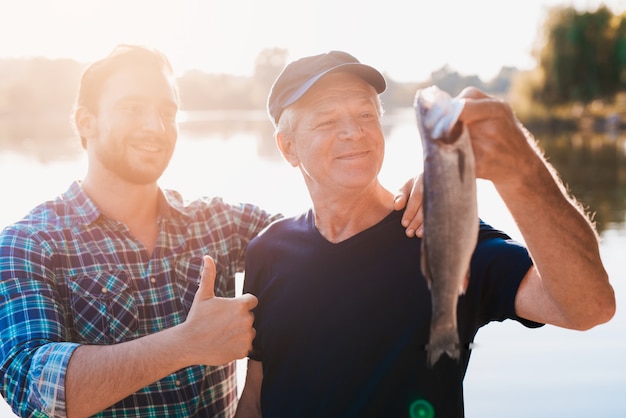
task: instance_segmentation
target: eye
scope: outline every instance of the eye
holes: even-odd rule
[[[377,120],[378,118],[378,114],[374,111],[373,111],[367,110],[369,111],[365,111],[360,114],[361,119],[366,121]]]
[[[336,123],[336,120],[334,119],[323,119],[314,124],[314,129],[321,129],[331,127]]]

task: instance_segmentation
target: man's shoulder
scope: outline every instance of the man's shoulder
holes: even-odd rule
[[[204,235],[209,231],[214,234],[233,237],[237,236],[246,237],[246,243],[273,221],[283,217],[279,214],[272,215],[255,204],[235,202],[229,202],[220,197],[202,197],[191,200],[185,200],[179,193],[172,191],[164,191],[164,195],[167,202],[170,220],[196,234]]]
[[[99,216],[100,212],[86,196],[82,191],[76,181],[64,192],[48,200],[41,202],[20,218],[4,227],[2,235],[10,234],[29,235],[52,233],[62,230],[74,228],[80,225],[91,223]]]
[[[21,251],[30,252],[36,247],[57,241],[63,235],[63,230],[71,227],[72,223],[67,221],[62,217],[58,216],[53,206],[48,201],[37,206],[22,218],[0,229],[0,252],[4,255],[8,254],[5,250],[9,248],[11,253],[19,249]]]
[[[311,212],[306,212],[306,213],[295,216],[277,219],[272,222],[254,239],[257,241],[273,240],[280,237],[288,238],[290,236],[295,236],[296,233],[305,234],[310,231],[310,220]]]
[[[262,211],[259,207],[250,203],[228,202],[224,198],[217,196],[203,196],[192,199],[185,199],[180,192],[173,190],[165,189],[163,194],[168,205],[173,209],[183,215],[194,218],[199,217],[205,217],[209,215],[213,216],[220,213],[239,213],[245,210],[252,211]]]
[[[33,208],[21,218],[8,225],[7,228],[19,230],[47,230],[75,224],[74,210],[64,202],[61,199],[57,198],[52,200],[46,201],[39,204]]]

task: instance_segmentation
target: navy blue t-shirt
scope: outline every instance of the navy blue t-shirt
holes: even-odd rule
[[[478,242],[471,264],[469,287],[458,303],[458,325],[460,338],[465,347],[458,363],[444,355],[432,369],[427,366],[425,347],[428,341],[431,315],[430,293],[420,268],[421,239],[406,237],[401,221],[402,212],[393,212],[376,225],[340,243],[330,243],[315,229],[313,212],[301,216],[277,221],[251,242],[247,250],[244,291],[256,295],[260,301],[255,311],[256,336],[250,358],[263,362],[261,404],[263,417],[409,417],[411,405],[425,401],[433,407],[436,417],[463,417],[463,380],[469,360],[471,343],[478,329],[489,322],[513,318],[529,326],[538,325],[518,318],[514,310],[514,300],[519,284],[532,263],[527,250],[504,234],[481,222]]]

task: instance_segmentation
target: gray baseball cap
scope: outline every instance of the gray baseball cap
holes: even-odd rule
[[[287,65],[279,75],[273,84],[268,99],[267,108],[273,122],[276,125],[284,109],[299,100],[321,77],[332,72],[343,71],[350,72],[360,77],[375,88],[379,95],[386,89],[386,82],[382,74],[373,67],[361,63],[353,56],[343,51],[331,51],[327,53],[302,58]]]

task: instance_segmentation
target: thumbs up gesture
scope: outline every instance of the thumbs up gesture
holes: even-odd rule
[[[255,333],[253,326],[254,317],[252,311],[256,306],[258,302],[255,296],[248,294],[233,298],[223,298],[215,296],[214,288],[216,269],[213,259],[209,256],[204,256],[203,260],[204,264],[199,288],[196,294],[186,321],[182,324],[184,339],[182,343],[187,355],[193,356],[192,364],[221,365],[246,356],[251,349]]]
[[[194,298],[194,302],[199,299],[205,300],[215,298],[215,294],[214,290],[216,274],[216,268],[215,263],[212,257],[205,255],[203,258],[203,268],[201,274],[201,279],[199,284],[199,288]]]

